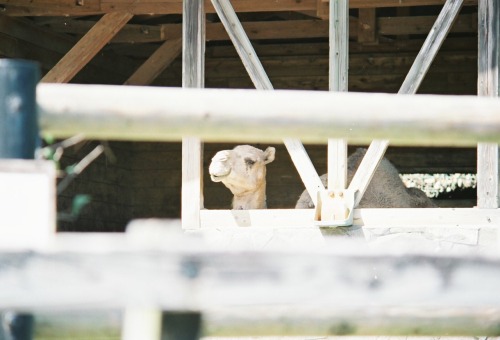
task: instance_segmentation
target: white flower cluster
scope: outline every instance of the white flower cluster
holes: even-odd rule
[[[401,174],[400,176],[405,185],[409,188],[418,188],[425,192],[428,197],[434,198],[443,193],[448,193],[458,189],[476,188],[476,174],[466,174],[456,173],[454,174]]]

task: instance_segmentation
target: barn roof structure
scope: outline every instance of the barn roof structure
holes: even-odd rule
[[[72,1],[1,1],[1,54],[5,56],[39,60],[44,74],[44,82],[63,82],[180,86],[180,75],[175,63],[181,53],[182,15],[182,1],[102,1],[92,0]],[[410,65],[445,2],[441,0],[383,1],[349,1],[350,11],[349,30],[351,59],[350,64],[350,91],[396,92]],[[328,2],[319,0],[287,1],[247,1],[237,0],[232,3],[249,37],[254,44],[276,88],[328,89],[327,68],[324,61],[325,43],[328,37]],[[464,6],[427,81],[423,85],[422,92],[465,94],[475,93],[475,62],[477,46],[477,1],[464,1]],[[227,58],[231,56],[223,47],[229,39],[210,1],[206,1],[207,87],[252,87],[248,77],[241,72],[241,65],[232,59],[223,64],[219,59],[212,59],[210,52]],[[455,68],[453,75],[443,75],[444,71]],[[219,47],[212,52],[210,46]]]

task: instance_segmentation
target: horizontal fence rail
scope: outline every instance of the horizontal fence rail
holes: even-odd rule
[[[206,141],[263,142],[281,142],[283,138],[298,138],[307,143],[325,143],[328,138],[346,138],[351,143],[368,143],[374,139],[391,139],[391,144],[406,145],[441,145],[474,146],[479,142],[500,142],[500,100],[493,98],[481,98],[473,96],[401,95],[374,93],[341,93],[318,91],[277,90],[273,91],[214,89],[192,89],[97,85],[41,84],[36,88],[42,134],[63,138],[82,133],[88,138],[118,140],[169,141],[180,140],[184,135],[197,136]]]
[[[238,332],[258,333],[255,322],[244,322],[260,319],[267,333],[294,334],[399,334],[498,335],[500,320],[500,258],[498,254],[412,251],[392,249],[386,245],[379,249],[360,240],[327,239],[322,247],[295,249],[276,247],[264,250],[239,249],[229,250],[208,245],[198,238],[170,233],[132,234],[119,235],[77,234],[58,234],[47,250],[2,250],[0,258],[0,308],[40,311],[58,309],[144,308],[153,306],[167,311],[185,310],[206,312],[214,333],[223,334]]]

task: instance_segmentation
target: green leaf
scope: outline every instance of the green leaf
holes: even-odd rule
[[[78,216],[83,208],[88,204],[91,202],[91,195],[79,194],[73,198],[71,215],[72,214],[74,216]]]

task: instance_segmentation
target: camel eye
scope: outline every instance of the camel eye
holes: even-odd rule
[[[256,162],[256,161],[250,158],[245,158],[245,163],[249,166],[253,166]]]

